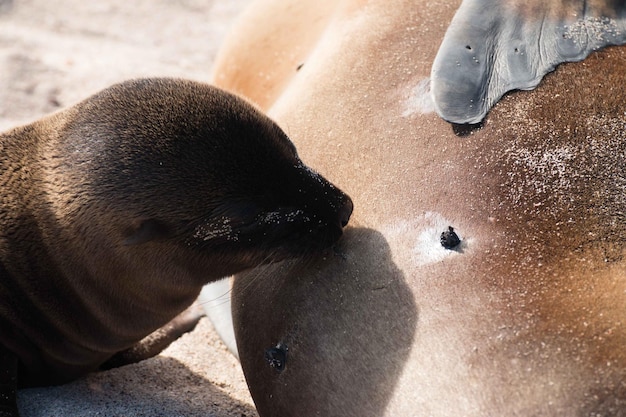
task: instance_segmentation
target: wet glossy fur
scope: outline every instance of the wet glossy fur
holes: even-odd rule
[[[65,382],[97,368],[114,353],[128,348],[184,310],[196,298],[203,284],[245,269],[325,248],[338,240],[353,208],[348,197],[301,162],[292,143],[276,124],[241,99],[211,86],[184,80],[148,79],[117,84],[64,111],[0,135],[0,342],[20,359],[20,386]]]

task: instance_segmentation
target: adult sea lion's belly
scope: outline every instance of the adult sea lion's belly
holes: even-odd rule
[[[457,4],[398,2],[338,10],[317,44],[301,57],[294,57],[292,79],[267,110],[290,132],[302,156],[354,198],[355,210],[350,228],[333,257],[312,264],[272,266],[237,278],[233,289],[235,322],[240,357],[260,415],[394,416],[423,415],[615,415],[625,406],[626,336],[623,320],[626,301],[626,263],[624,256],[626,197],[626,144],[624,102],[626,48],[613,48],[593,55],[583,63],[563,65],[535,91],[511,94],[496,106],[481,129],[465,136],[430,111],[427,80],[435,54]],[[439,238],[451,226],[460,237],[460,246],[445,250]],[[227,89],[230,81],[217,66],[216,78]],[[244,88],[240,92],[253,98],[267,92]],[[223,53],[237,56],[240,49],[231,43]],[[274,36],[298,37],[298,33],[283,34],[274,27]],[[238,76],[256,77],[242,69]]]

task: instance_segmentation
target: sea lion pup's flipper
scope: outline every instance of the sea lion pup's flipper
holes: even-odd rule
[[[431,89],[437,113],[447,121],[460,124],[478,124],[494,104],[508,91],[516,89],[532,89],[538,85],[543,76],[561,63],[583,60],[590,52],[606,46],[626,44],[626,0],[464,0],[449,26],[434,62],[431,75]]]
[[[165,325],[147,336],[131,347],[115,354],[100,366],[100,370],[107,370],[134,363],[153,357],[157,355],[184,334],[193,330],[201,319],[205,314],[200,304],[195,303],[189,307]]]

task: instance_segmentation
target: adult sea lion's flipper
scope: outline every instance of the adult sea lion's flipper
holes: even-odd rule
[[[448,28],[433,65],[431,77],[431,87],[437,113],[446,120],[458,124],[479,123],[494,104],[508,91],[516,89],[533,89],[538,85],[543,76],[561,63],[583,60],[590,52],[606,46],[626,44],[626,0],[464,0]]]

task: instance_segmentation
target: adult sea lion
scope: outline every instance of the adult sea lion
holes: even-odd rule
[[[624,318],[626,299],[626,181],[623,169],[626,163],[626,48],[607,48],[579,63],[562,65],[534,91],[509,94],[492,109],[482,129],[462,138],[434,112],[428,88],[432,65],[459,1],[351,0],[337,2],[323,18],[304,12],[314,1],[258,0],[252,5],[221,52],[214,74],[215,82],[263,104],[262,108],[283,125],[288,125],[303,158],[340,182],[357,207],[335,256],[304,265],[298,262],[269,266],[234,278],[233,313],[239,356],[260,416],[618,416],[626,411],[626,328]],[[501,25],[485,33],[499,39]],[[291,25],[273,25],[274,21],[291,21]],[[461,243],[450,244],[453,231]],[[273,277],[260,284],[257,275]],[[532,20],[532,7],[524,17]]]
[[[353,209],[349,197],[302,163],[291,141],[274,122],[240,98],[209,85],[176,79],[141,79],[115,85],[68,109],[0,135],[0,387],[5,388],[1,399],[8,415],[17,415],[14,402],[15,370],[19,387],[61,383],[95,370],[118,352],[127,352],[144,337],[165,324],[191,304],[206,283],[252,267],[324,249],[339,239]]]

